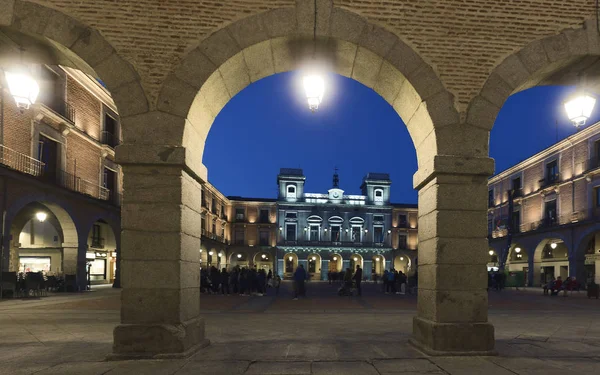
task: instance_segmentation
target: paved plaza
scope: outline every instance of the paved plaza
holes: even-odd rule
[[[203,295],[201,301],[211,345],[185,360],[106,361],[112,347],[112,330],[119,322],[120,291],[104,287],[88,293],[72,295],[58,294],[40,299],[20,300],[5,300],[0,303],[0,374],[317,374],[489,374],[543,374],[596,373],[600,372],[600,300],[588,300],[583,292],[564,297],[543,297],[540,290],[490,292],[490,319],[496,330],[498,357],[428,357],[407,344],[416,308],[416,296],[382,295],[379,285],[368,284],[364,286],[363,297],[339,297],[335,295],[337,288],[326,283],[309,283],[307,299],[291,300],[290,283],[284,283],[279,296],[252,297]]]

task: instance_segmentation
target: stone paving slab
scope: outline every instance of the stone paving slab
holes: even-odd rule
[[[372,364],[365,362],[313,362],[311,369],[312,369],[311,374],[318,375],[379,375],[379,373]]]
[[[252,375],[311,375],[311,362],[256,362],[251,364],[245,374]]]
[[[442,370],[428,359],[391,359],[389,360],[375,360],[373,363],[376,369],[382,374],[419,373],[443,373]]]

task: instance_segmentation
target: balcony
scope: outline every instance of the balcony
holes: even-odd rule
[[[560,181],[560,177],[559,173],[554,175],[550,175],[545,178],[546,179],[539,180],[541,190],[551,186],[558,184]]]
[[[318,241],[296,240],[297,241],[280,240],[278,245],[289,246],[300,246],[323,247],[366,247],[373,248],[388,247],[392,247],[386,242],[364,242],[342,241]]]
[[[44,167],[44,163],[38,160],[18,152],[3,145],[0,145],[0,163],[10,168],[23,173],[29,174],[33,176],[38,177],[42,175]]]
[[[101,143],[110,147],[114,149],[114,148],[120,144],[120,139],[116,136],[110,132],[106,131],[102,131],[101,134]]]
[[[93,236],[91,246],[91,248],[100,249],[104,249],[105,245],[105,239],[103,238],[94,238]]]
[[[102,186],[76,176],[67,172],[60,170],[57,174],[57,183],[61,186],[73,191],[98,199],[103,200],[109,200],[110,196],[110,190]]]
[[[43,119],[43,118],[47,118],[51,121],[59,123],[68,123],[72,125],[75,124],[75,119],[76,113],[74,108],[68,103],[61,99],[57,99],[44,103],[39,103],[34,106],[34,117],[39,121]]]

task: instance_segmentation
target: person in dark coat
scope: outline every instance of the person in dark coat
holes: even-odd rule
[[[229,285],[230,277],[229,273],[227,272],[226,268],[223,268],[220,277],[221,275],[221,293],[229,295],[230,293]]]
[[[298,300],[298,296],[306,296],[305,289],[305,281],[307,278],[307,274],[303,266],[304,265],[299,265],[295,272],[293,276],[296,286],[294,290],[295,291],[294,296],[294,300]]]
[[[354,281],[355,281],[357,290],[358,296],[361,296],[362,291],[361,291],[362,271],[362,267],[361,269],[359,265],[356,266],[356,271],[353,277]]]

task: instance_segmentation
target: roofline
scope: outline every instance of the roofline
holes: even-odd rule
[[[492,184],[522,170],[529,165],[537,162],[553,154],[582,141],[583,141],[596,133],[600,133],[600,121],[599,121],[558,142],[535,154],[510,167],[492,176],[488,180],[488,184]]]

